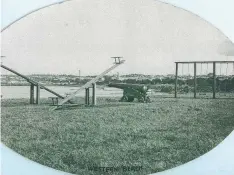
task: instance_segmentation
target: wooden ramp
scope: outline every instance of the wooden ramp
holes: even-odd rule
[[[28,82],[36,86],[39,86],[40,88],[45,90],[51,93],[60,98],[64,99],[66,97],[63,97],[63,96],[48,88],[38,82],[37,82],[33,80],[32,80],[26,76],[21,74],[21,73],[18,72],[6,66],[1,64],[1,67],[21,77],[27,81]],[[70,100],[69,103],[72,103]]]
[[[106,74],[117,67],[125,62],[125,60],[122,60],[118,62],[113,63],[115,64],[113,65],[102,73],[94,78],[78,89],[70,95],[62,100],[63,101],[60,101],[57,107],[51,109],[51,110],[55,110],[56,109],[60,106],[61,106],[65,103],[73,98],[81,91],[92,86],[93,83],[95,83]]]

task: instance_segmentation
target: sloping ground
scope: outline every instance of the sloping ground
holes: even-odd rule
[[[104,173],[89,170],[90,167],[97,166],[112,166],[116,167],[127,166],[143,166],[140,171],[123,172],[119,171],[114,172],[114,174],[145,174],[160,171],[180,165],[193,159],[205,153],[214,147],[224,139],[234,128],[234,115],[233,100],[215,99],[217,100],[202,99],[193,100],[191,99],[159,99],[155,98],[152,103],[148,104],[130,103],[120,103],[115,99],[110,99],[98,98],[99,106],[92,108],[86,108],[82,106],[61,110],[54,111],[50,112],[48,104],[43,104],[39,106],[27,105],[27,101],[23,99],[17,101],[13,100],[2,101],[2,142],[19,153],[29,158],[47,166],[72,173],[83,174],[99,174]]]

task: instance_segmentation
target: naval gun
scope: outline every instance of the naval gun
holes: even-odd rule
[[[139,102],[148,103],[150,102],[150,99],[147,93],[149,89],[149,87],[145,85],[141,84],[135,84],[117,83],[111,83],[107,85],[109,86],[107,87],[112,87],[120,89],[124,90],[123,91],[123,95],[121,99],[119,100],[122,102],[133,102],[135,98],[138,99]]]

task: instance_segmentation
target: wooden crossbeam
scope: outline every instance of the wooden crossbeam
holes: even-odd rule
[[[213,62],[218,63],[234,63],[234,61],[178,61],[180,62],[176,62],[174,63],[186,64],[190,64],[199,63],[197,64],[206,63],[215,63]]]
[[[6,66],[1,64],[1,67],[17,75],[21,77],[27,81],[32,84],[37,85],[38,83],[32,80],[26,76],[25,76],[10,68]]]

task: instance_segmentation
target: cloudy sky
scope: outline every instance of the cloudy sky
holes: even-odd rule
[[[25,74],[38,73],[55,73],[78,74],[78,70],[81,70],[82,74],[97,74],[109,67],[112,63],[111,56],[122,56],[126,59],[126,63],[114,71],[122,74],[129,73],[160,74],[167,74],[174,73],[174,61],[215,60],[233,60],[233,44],[228,38],[232,38],[231,33],[224,29],[226,36],[216,27],[194,14],[176,7],[158,1],[150,0],[143,1],[139,0],[74,0],[61,4],[48,7],[34,13],[24,18],[2,32],[2,54],[6,56],[3,61],[3,63]],[[22,14],[27,8],[19,10],[18,6],[14,5],[12,0],[3,0],[3,7],[5,16],[2,24],[4,27],[16,18],[16,12],[14,16],[7,9],[10,7]],[[38,7],[42,6],[44,2],[40,1]],[[173,1],[176,6],[180,1]],[[212,24],[216,24],[213,20]]]

